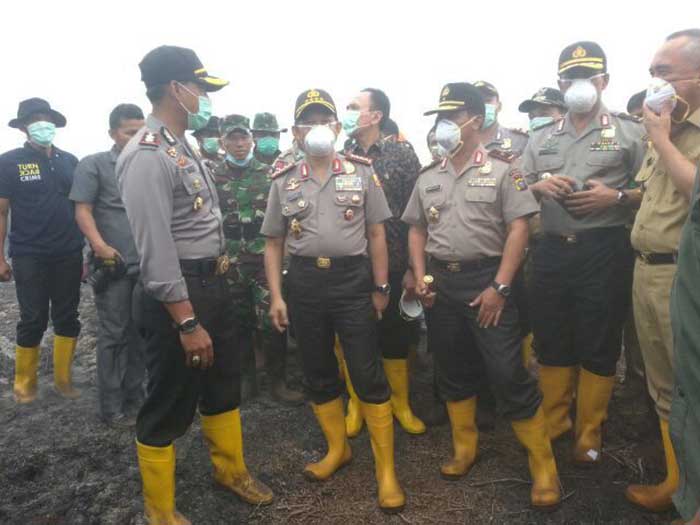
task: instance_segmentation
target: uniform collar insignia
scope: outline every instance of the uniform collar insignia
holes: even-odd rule
[[[601,126],[606,127],[606,128],[610,126],[610,118],[608,114],[604,113],[600,115],[600,122]]]
[[[177,140],[171,132],[164,126],[162,126],[160,132],[161,134],[169,145],[172,146],[176,145],[178,141]]]
[[[445,171],[447,167],[448,159],[446,156],[441,162],[440,165],[440,171]]]
[[[300,180],[305,180],[309,178],[310,169],[309,166],[306,162],[301,163],[300,172]]]
[[[332,172],[335,176],[336,175],[343,173],[343,166],[339,158],[337,158],[337,157],[333,159],[332,166]]]

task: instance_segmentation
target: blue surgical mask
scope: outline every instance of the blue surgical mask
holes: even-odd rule
[[[241,160],[236,159],[234,156],[229,153],[226,154],[226,161],[233,165],[237,167],[247,167],[252,159],[254,155],[253,150],[251,149],[245,159]]]
[[[485,112],[483,126],[482,124],[482,129],[486,129],[491,127],[496,121],[497,115],[497,105],[491,104],[485,104]]]
[[[342,125],[343,129],[347,136],[351,137],[356,131],[360,128],[359,123],[361,112],[356,110],[348,110],[345,114],[342,121]]]
[[[212,155],[216,154],[219,150],[220,145],[219,144],[219,139],[215,137],[207,137],[202,140],[202,147],[205,152]]]
[[[552,123],[554,120],[554,118],[550,116],[541,116],[539,117],[534,117],[530,120],[529,124],[529,128],[531,132],[545,125]]]
[[[51,145],[56,135],[56,127],[53,122],[43,121],[37,121],[27,126],[27,131],[30,141],[42,147],[47,147]]]
[[[196,131],[204,128],[210,120],[212,113],[212,107],[211,102],[208,97],[199,94],[198,99],[198,111],[195,113],[190,112],[178,99],[178,101],[183,109],[187,112],[188,117],[187,128],[189,130]],[[187,92],[195,96],[195,94],[183,85],[180,84]]]

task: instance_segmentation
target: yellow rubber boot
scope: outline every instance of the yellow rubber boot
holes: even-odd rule
[[[532,359],[533,351],[533,344],[534,336],[532,332],[531,332],[522,339],[521,350],[524,368],[528,369]]]
[[[271,503],[273,499],[273,494],[270,488],[252,476],[247,469],[244,461],[240,413],[238,409],[213,416],[201,416],[201,427],[210,451],[210,456],[214,469],[214,477],[216,482],[237,495],[241,500],[254,505],[266,505]]]
[[[349,397],[347,408],[347,414],[345,417],[346,436],[352,438],[356,437],[361,432],[363,425],[363,417],[361,409],[361,403],[354,389],[346,363],[343,360],[343,366],[346,386]]]
[[[73,399],[80,397],[80,391],[74,388],[72,384],[72,375],[71,370],[74,352],[77,342],[77,338],[56,335],[54,338],[53,362],[54,366],[54,385],[57,392],[64,398]]]
[[[476,458],[478,439],[478,429],[475,422],[477,403],[477,398],[475,396],[465,400],[446,403],[448,413],[451,426],[454,455],[450,461],[441,466],[441,474],[444,478],[452,480],[461,478],[469,472]]]
[[[399,422],[402,428],[409,434],[423,434],[426,430],[425,424],[417,417],[412,412],[409,401],[409,380],[408,361],[405,359],[384,359],[383,363],[386,376],[392,391],[391,398],[391,403],[393,415]]]
[[[529,468],[533,483],[531,491],[531,503],[533,507],[543,509],[553,509],[560,503],[561,499],[560,487],[556,463],[547,433],[547,424],[541,405],[532,418],[512,422],[512,427],[518,439],[528,451]]]
[[[577,367],[565,367],[539,366],[539,386],[543,396],[542,405],[547,423],[548,433],[551,440],[555,440],[573,428],[573,423],[570,416],[570,412],[578,371]]]
[[[405,495],[396,477],[394,459],[394,439],[392,410],[390,401],[380,404],[361,403],[362,412],[370,434],[371,445],[375,461],[375,472],[378,485],[378,497],[380,509],[386,513],[391,514],[401,512],[405,505]]]
[[[142,444],[137,441],[137,454],[142,480],[145,514],[149,525],[190,525],[190,521],[180,514],[175,508],[175,462],[176,458],[174,446],[172,444],[166,447],[153,447]]]
[[[349,463],[352,458],[352,452],[346,434],[343,412],[343,404],[341,398],[337,398],[329,402],[318,405],[312,403],[312,408],[327,441],[328,451],[325,457],[320,462],[308,464],[303,471],[306,478],[315,481],[326,480],[338,470]]]
[[[581,368],[579,375],[577,395],[576,440],[574,451],[574,461],[580,465],[589,465],[600,461],[602,445],[602,424],[607,418],[607,411],[615,381],[615,376],[599,376]]]
[[[14,384],[14,397],[16,402],[22,404],[30,403],[36,399],[37,395],[37,374],[39,363],[39,346],[31,347],[23,347],[18,345],[16,348],[15,375]]]
[[[339,374],[339,378],[341,381],[345,381],[346,373],[344,362],[344,356],[342,348],[340,344],[339,338],[336,336],[335,338],[334,351],[338,364]]]
[[[669,432],[669,422],[661,418],[660,423],[663,447],[664,448],[667,474],[665,480],[657,485],[630,485],[626,490],[626,496],[629,501],[651,512],[663,512],[673,508],[672,495],[677,490],[679,483],[679,470]]]

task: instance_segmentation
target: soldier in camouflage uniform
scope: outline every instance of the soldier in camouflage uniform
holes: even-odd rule
[[[217,116],[212,116],[205,127],[200,130],[192,131],[192,136],[196,139],[199,150],[202,156],[202,162],[208,168],[213,171],[221,161],[220,152],[220,145],[219,132],[220,120]]]
[[[256,113],[253,122],[253,126],[251,130],[255,144],[254,155],[257,160],[268,165],[272,165],[282,152],[279,149],[279,142],[281,133],[287,133],[287,128],[279,128],[277,118],[273,113]]]
[[[224,160],[214,172],[224,223],[227,250],[231,263],[227,277],[239,304],[239,334],[241,349],[241,363],[243,394],[252,397],[257,391],[255,356],[253,349],[253,332],[257,335],[256,342],[264,353],[271,394],[278,401],[289,404],[300,404],[304,398],[300,393],[288,389],[285,382],[286,343],[283,336],[272,329],[268,316],[269,306],[269,289],[265,276],[263,258],[265,239],[259,232],[266,208],[268,194],[271,182],[269,166],[258,161],[253,155],[253,142],[248,118],[240,115],[229,115],[222,120],[220,127],[222,145],[226,154]]]

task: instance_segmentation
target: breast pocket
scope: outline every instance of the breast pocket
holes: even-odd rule
[[[174,214],[186,215],[192,213],[200,213],[205,207],[205,199],[202,190],[206,188],[202,177],[198,171],[192,172],[187,172],[184,168],[177,170],[181,184],[176,187],[174,194]]]
[[[429,225],[437,225],[445,220],[445,215],[448,208],[447,196],[441,192],[439,193],[426,193],[422,199],[425,218]]]
[[[490,187],[472,185],[467,187],[464,191],[465,212],[468,219],[475,222],[488,221],[494,216],[498,191],[497,186],[488,186]]]
[[[619,166],[624,162],[624,155],[622,151],[594,151],[589,153],[586,163],[587,165],[599,170]]]
[[[341,214],[345,221],[354,222],[363,220],[364,214],[363,216],[365,197],[363,192],[338,192],[335,196],[334,201],[337,211]]]
[[[538,174],[538,180],[541,180],[542,176],[547,173],[551,175],[566,175],[563,173],[564,167],[564,159],[557,156],[545,156],[538,158],[536,166]]]
[[[302,221],[309,216],[314,206],[312,202],[308,200],[303,196],[301,196],[292,200],[288,200],[282,203],[282,214],[286,219],[295,218],[300,221]]]

